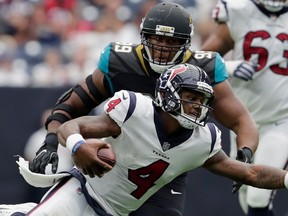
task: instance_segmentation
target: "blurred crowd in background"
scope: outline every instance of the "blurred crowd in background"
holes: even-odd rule
[[[117,42],[132,43],[140,43],[139,26],[148,9],[154,5],[163,1],[157,0],[0,0],[0,86],[11,87],[55,87],[70,86],[75,84],[93,72],[97,65],[100,54],[104,47],[113,41]],[[195,34],[192,39],[191,49],[196,50],[200,48],[202,43],[212,30],[213,21],[210,17],[212,8],[217,0],[173,0],[183,6],[192,14],[195,30]]]

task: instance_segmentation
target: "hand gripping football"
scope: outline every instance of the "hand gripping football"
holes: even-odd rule
[[[111,146],[108,148],[100,148],[97,153],[98,158],[105,162],[106,163],[112,166],[113,168],[116,163],[116,155],[112,147]]]

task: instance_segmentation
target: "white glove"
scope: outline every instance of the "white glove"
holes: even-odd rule
[[[226,61],[225,63],[226,69],[229,75],[231,75],[241,79],[245,81],[248,81],[253,79],[253,76],[256,71],[256,69],[258,65],[255,63],[249,61],[241,60],[237,60],[235,61]]]

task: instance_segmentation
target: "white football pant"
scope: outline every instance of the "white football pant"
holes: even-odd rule
[[[259,127],[259,142],[258,147],[253,157],[253,164],[261,164],[270,166],[282,169],[284,169],[288,159],[288,119],[286,119],[273,124],[265,125]],[[273,191],[265,189],[259,189],[251,186],[247,186],[243,185],[239,191],[239,201],[242,209],[246,214],[248,211],[248,205],[251,207],[258,208],[267,207],[270,203],[273,196]],[[231,145],[231,149],[230,154],[231,158],[236,158],[237,151],[236,146],[236,137],[233,131],[230,134]]]
[[[57,216],[69,215],[78,216],[95,216],[96,214],[92,208],[88,205],[84,196],[81,191],[81,186],[78,180],[74,178],[70,178],[65,184],[58,188],[61,182],[53,186],[44,196],[41,201],[39,205],[37,206],[29,213],[26,215],[33,216],[52,216],[50,215]],[[58,189],[52,193],[52,195],[48,194],[55,188]]]

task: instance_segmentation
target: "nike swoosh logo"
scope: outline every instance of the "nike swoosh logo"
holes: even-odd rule
[[[126,100],[128,97],[127,98],[123,92],[122,94],[123,100]]]
[[[183,193],[175,191],[172,189],[171,189],[171,194],[178,194],[179,195]]]

